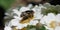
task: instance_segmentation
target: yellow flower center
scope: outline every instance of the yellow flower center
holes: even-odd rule
[[[50,26],[50,28],[55,28],[56,26],[56,22],[55,21],[51,21]]]

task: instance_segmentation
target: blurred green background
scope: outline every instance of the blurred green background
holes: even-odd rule
[[[0,6],[3,6],[5,9],[7,9],[11,7],[11,4],[13,4],[15,2],[15,0],[0,0]],[[46,0],[47,1],[47,0]],[[49,0],[48,1],[49,1]]]
[[[0,0],[0,6],[3,6],[5,10],[6,9],[7,9],[11,7],[11,4],[16,0]]]

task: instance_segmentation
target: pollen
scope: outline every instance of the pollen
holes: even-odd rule
[[[51,21],[50,26],[50,28],[55,28],[56,26],[56,22],[55,21]]]

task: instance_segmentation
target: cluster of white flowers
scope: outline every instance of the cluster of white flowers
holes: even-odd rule
[[[49,15],[46,15],[41,19],[40,23],[45,24],[46,24],[46,28],[50,30],[60,30],[59,27],[60,29],[60,23],[59,25],[60,21],[60,14],[54,15],[56,14],[50,13],[47,14]]]
[[[36,25],[38,23],[38,20],[36,20],[36,19],[41,19],[41,18],[43,15],[41,15],[41,8],[44,8],[42,5],[38,6],[36,5],[34,8],[32,8],[32,4],[29,4],[27,7],[22,7],[18,10],[17,9],[13,9],[13,13],[17,14],[17,16],[13,16],[15,18],[13,19],[9,23],[8,26],[5,25],[5,27],[10,27],[11,30],[11,26],[18,26],[16,27],[17,29],[21,29],[28,26],[27,25]],[[18,22],[23,18],[20,17],[21,12],[23,12],[28,10],[33,10],[35,13],[34,13],[34,19],[30,21],[30,23],[29,24],[21,24]],[[38,17],[38,16],[40,16]],[[32,8],[32,9],[31,8]],[[35,20],[34,19],[35,19]],[[6,28],[5,29],[6,29]],[[8,29],[8,28],[7,29]]]
[[[60,24],[59,23],[60,23],[60,14],[55,15],[55,14],[52,13],[48,13],[48,15],[43,15],[43,14],[41,14],[41,9],[44,8],[46,9],[47,8],[40,4],[39,6],[37,5],[36,6],[32,8],[32,4],[29,4],[27,7],[22,7],[18,10],[18,9],[13,9],[13,13],[17,14],[17,15],[13,16],[15,18],[11,20],[10,22],[8,23],[8,26],[6,24],[4,30],[12,30],[11,26],[18,26],[16,27],[17,29],[21,29],[28,26],[27,25],[36,25],[38,23],[38,19],[40,19],[40,22],[41,24],[45,24],[45,26],[48,30],[60,30]],[[33,10],[35,13],[34,13],[34,19],[31,20],[28,24],[25,23],[25,24],[22,24],[18,22],[21,21],[22,18],[20,16],[21,15],[21,12],[27,11],[27,10]],[[32,9],[31,8],[32,8]]]

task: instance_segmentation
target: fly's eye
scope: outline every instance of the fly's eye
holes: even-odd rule
[[[25,14],[23,11],[20,16],[22,17],[26,15]]]

